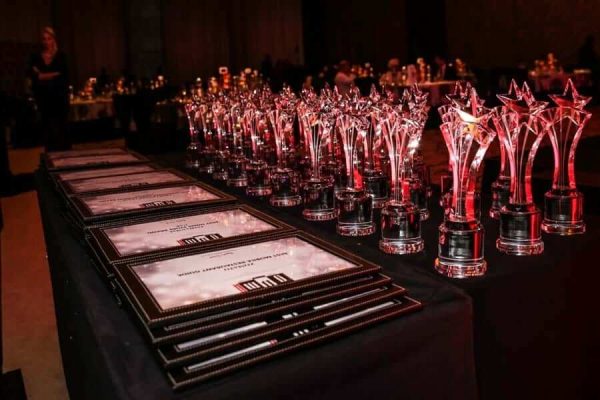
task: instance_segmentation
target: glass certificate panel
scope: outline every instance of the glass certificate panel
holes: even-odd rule
[[[131,268],[146,287],[160,308],[164,310],[197,303],[263,288],[274,287],[281,284],[356,267],[357,265],[297,237],[289,237],[218,251],[211,252],[135,266]]]
[[[184,181],[184,178],[169,171],[152,171],[154,172],[141,173],[86,179],[68,182],[74,194],[79,193],[104,190],[130,188],[155,184],[179,182]]]
[[[98,148],[94,149],[89,149],[73,150],[50,152],[46,154],[47,159],[53,160],[61,158],[73,157],[90,156],[96,155],[119,154],[127,154],[127,150],[120,148]]]
[[[204,189],[195,185],[187,185],[182,186],[152,189],[121,193],[81,197],[80,199],[94,216],[127,211],[149,208],[219,199],[220,197]]]
[[[278,228],[241,209],[229,210],[183,217],[107,229],[103,231],[117,251],[122,256],[128,256],[162,249],[201,243],[212,240],[251,234],[277,229]]]
[[[80,167],[88,165],[93,165],[112,164],[132,162],[140,162],[139,158],[132,154],[126,153],[128,154],[119,154],[97,155],[77,157],[59,158],[51,161],[54,168],[77,167]]]
[[[153,171],[157,169],[155,167],[148,165],[132,165],[132,166],[101,168],[80,171],[66,172],[57,174],[58,179],[65,181],[93,178],[118,175],[135,173]]]

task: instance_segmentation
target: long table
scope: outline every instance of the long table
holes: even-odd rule
[[[470,298],[461,290],[430,275],[425,264],[415,268],[407,264],[403,258],[385,256],[372,245],[373,238],[346,240],[331,234],[333,224],[309,224],[304,222],[296,211],[271,210],[273,214],[345,247],[374,262],[384,266],[385,271],[426,306],[423,310],[307,350],[289,355],[198,386],[180,393],[173,392],[132,319],[119,305],[112,293],[94,269],[81,237],[74,235],[63,217],[64,210],[62,202],[43,172],[38,172],[36,178],[53,288],[59,338],[66,379],[71,399],[289,399],[376,398],[380,399],[419,398],[477,399],[473,346],[472,306]]]
[[[600,356],[600,314],[598,310],[597,286],[600,282],[600,217],[586,214],[587,234],[565,237],[544,234],[545,252],[541,256],[519,257],[500,254],[494,246],[499,231],[498,222],[486,215],[490,203],[488,190],[483,190],[484,226],[486,231],[485,256],[488,263],[488,273],[483,277],[465,280],[444,278],[433,267],[437,252],[438,228],[444,217],[436,195],[430,203],[431,218],[422,224],[422,234],[425,244],[424,252],[416,255],[400,256],[383,255],[377,248],[380,232],[365,238],[343,238],[335,234],[335,222],[319,223],[303,221],[300,208],[284,209],[269,206],[266,201],[243,196],[241,190],[227,188],[224,183],[206,179],[204,180],[226,192],[239,195],[244,202],[313,234],[323,237],[348,250],[377,261],[386,272],[402,282],[404,274],[419,274],[443,285],[451,285],[466,292],[473,301],[473,329],[475,362],[479,397],[483,399],[535,399],[539,398],[584,399],[593,398],[600,394],[600,383],[595,374]],[[547,189],[548,181],[534,181],[534,191],[540,195]],[[162,157],[173,166],[181,168],[181,156]]]

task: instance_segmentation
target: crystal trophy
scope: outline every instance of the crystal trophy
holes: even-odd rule
[[[332,112],[307,110],[300,110],[299,108],[298,113],[301,129],[304,135],[304,139],[310,155],[311,167],[311,177],[302,184],[302,193],[304,208],[302,214],[305,219],[313,221],[322,221],[335,219],[337,215],[334,205],[334,191],[333,182],[329,179],[321,177],[320,167],[320,160],[322,148],[326,140],[330,135],[332,131],[334,123],[334,116]]]
[[[227,186],[234,187],[247,187],[247,174],[246,170],[247,160],[243,151],[243,136],[242,123],[243,115],[239,104],[234,104],[231,108],[228,114],[228,124],[229,130],[232,134],[232,150],[228,160],[227,179]]]
[[[246,165],[246,171],[248,183],[246,189],[246,194],[253,197],[268,196],[272,194],[268,165],[263,159],[261,155],[261,147],[263,146],[264,132],[267,128],[267,119],[264,113],[253,107],[244,110],[243,123],[244,130],[251,140],[252,158]]]
[[[289,141],[293,131],[294,116],[293,111],[288,111],[277,106],[275,109],[268,112],[268,117],[272,127],[275,140],[275,146],[277,158],[277,168],[273,171],[271,176],[272,194],[269,201],[272,206],[281,207],[290,207],[299,205],[302,201],[299,191],[299,176],[295,171],[287,166],[288,162],[287,152],[288,152]]]
[[[196,114],[197,120],[199,119],[202,131],[204,144],[201,151],[200,160],[198,171],[203,174],[212,174],[214,171],[215,147],[213,140],[213,116],[211,108],[204,102],[199,104]]]
[[[375,232],[375,226],[373,220],[373,199],[357,181],[358,170],[355,168],[356,150],[358,134],[368,128],[368,120],[363,116],[358,116],[352,115],[347,112],[344,112],[337,117],[336,128],[341,140],[341,144],[345,163],[345,169],[347,186],[336,193],[336,207],[338,211],[337,233],[343,236],[364,236],[369,235]]]
[[[228,177],[228,168],[229,152],[226,140],[227,118],[228,120],[227,113],[228,111],[220,101],[213,103],[213,112],[214,124],[216,132],[217,146],[214,159],[214,167],[212,175],[213,179],[222,181],[226,181]]]
[[[502,207],[508,204],[510,193],[510,176],[506,159],[506,150],[501,140],[499,140],[500,158],[500,167],[498,177],[491,185],[492,203],[489,212],[490,217],[496,219],[500,219],[500,211]],[[509,86],[508,96],[514,96],[519,89],[514,78]]]
[[[198,104],[193,101],[185,104],[184,108],[188,122],[189,128],[190,142],[186,150],[186,167],[192,169],[196,169],[200,167],[200,163],[201,145],[199,141],[199,133],[200,129],[198,126],[198,118],[196,118],[196,114],[198,111]]]
[[[548,135],[552,145],[554,157],[554,165],[552,189],[545,193],[545,212],[541,227],[544,232],[561,235],[570,235],[584,233],[586,227],[583,218],[583,194],[577,190],[575,176],[575,152],[584,127],[591,118],[591,113],[582,109],[592,98],[580,96],[570,79],[562,96],[558,95],[549,95],[557,107],[553,107],[546,110],[541,114]]]
[[[500,140],[505,150],[510,172],[510,192],[509,201],[500,211],[500,235],[496,242],[496,246],[499,251],[512,255],[534,255],[543,253],[544,245],[541,235],[541,212],[534,202],[531,184],[531,175],[533,164],[538,147],[546,132],[544,125],[538,114],[546,107],[547,103],[536,101],[525,82],[523,88],[511,94],[497,96],[504,104],[495,115],[494,122]]]
[[[482,102],[472,88],[468,105],[455,105],[447,108],[448,115],[443,116],[443,122],[440,127],[448,150],[452,173],[452,190],[449,208],[446,212],[444,221],[439,228],[438,257],[435,262],[435,268],[439,273],[454,278],[464,278],[483,275],[488,267],[484,258],[484,229],[478,217],[477,206],[477,178],[484,155],[496,135],[495,131],[489,128],[492,112],[481,106]]]
[[[381,215],[381,239],[378,244],[381,251],[390,254],[408,254],[423,251],[424,243],[421,237],[421,227],[420,223],[421,215],[419,208],[412,203],[408,183],[407,176],[410,172],[410,162],[408,152],[412,134],[419,130],[414,121],[405,119],[397,115],[394,111],[390,110],[381,116],[382,122],[382,133],[387,149],[390,162],[392,186],[392,198],[383,209]]]

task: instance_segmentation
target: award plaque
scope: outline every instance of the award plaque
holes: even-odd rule
[[[126,153],[108,154],[102,154],[64,157],[62,158],[46,159],[46,168],[51,171],[58,170],[90,168],[91,167],[107,166],[126,165],[130,164],[145,163],[149,161],[148,159],[134,152],[124,152]]]
[[[146,326],[134,308],[133,313],[137,318],[138,324],[146,334],[152,344],[157,346],[167,344],[174,345],[214,334],[225,332],[266,320],[278,319],[282,316],[298,310],[311,310],[333,302],[376,290],[382,290],[393,283],[391,278],[377,273],[330,285],[323,288],[313,289],[287,296],[274,301],[253,307],[243,307],[239,309],[168,325],[150,329]],[[118,297],[123,299],[127,305],[132,303],[119,284],[115,282]]]
[[[87,224],[106,222],[112,219],[123,218],[135,215],[148,214],[170,210],[196,207],[221,205],[234,202],[235,198],[200,182],[150,189],[140,189],[123,192],[95,195],[74,195],[68,199],[76,215],[77,219]]]
[[[213,354],[200,361],[195,361],[183,367],[178,367],[167,372],[168,379],[175,390],[183,389],[191,385],[208,380],[287,354],[349,334],[387,320],[418,310],[422,307],[421,303],[406,296],[398,295],[394,297],[384,297],[379,300],[374,300],[350,309],[323,313],[309,321],[302,320],[302,324],[296,323],[288,325],[287,329],[274,330],[265,335],[255,335],[255,340],[239,341],[236,346],[218,355]]]
[[[245,205],[231,205],[201,210],[193,210],[124,221],[90,229],[88,241],[94,252],[99,256],[100,262],[110,264],[120,263],[159,254],[176,253],[185,248],[194,248],[218,246],[228,242],[237,241],[256,235],[275,235],[295,230],[284,223]]]
[[[159,257],[151,261],[124,264],[115,269],[118,280],[146,325],[150,328],[176,323],[208,315],[212,315],[245,307],[255,306],[296,293],[331,285],[344,280],[378,272],[380,267],[304,233],[296,232],[276,238],[251,238],[243,244],[224,246],[218,249],[191,251],[186,255]]]
[[[136,188],[143,188],[163,186],[170,184],[196,181],[193,178],[175,170],[158,170],[154,171],[119,175],[89,178],[85,179],[72,180],[58,183],[60,188],[68,195],[88,193],[116,192]]]
[[[105,155],[122,154],[126,154],[129,152],[125,149],[121,148],[95,148],[93,149],[82,149],[76,150],[58,151],[45,153],[44,156],[47,160],[53,160],[61,158],[77,157],[92,156]]]
[[[162,169],[152,164],[142,164],[136,165],[118,167],[100,168],[81,170],[56,173],[52,175],[55,180],[64,182],[83,179],[96,178],[119,175],[131,174],[135,173],[155,171],[155,170]]]

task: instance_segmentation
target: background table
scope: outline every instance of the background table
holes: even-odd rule
[[[345,243],[345,247],[384,266],[386,272],[400,284],[408,288],[412,296],[424,302],[425,307],[422,311],[384,323],[326,344],[274,360],[176,394],[172,392],[140,333],[126,312],[119,308],[112,295],[93,268],[80,237],[72,234],[62,216],[62,203],[42,172],[36,176],[54,294],[58,329],[64,368],[71,399],[230,399],[281,398],[292,399],[375,398],[380,399],[421,398],[472,399],[476,397],[473,355],[471,302],[464,293],[413,268],[404,268],[402,258],[389,258],[374,248],[355,241]],[[311,231],[329,240],[329,225],[319,229],[313,224]],[[298,216],[290,216],[286,220],[297,220]],[[276,216],[287,214],[279,209]],[[337,244],[345,241],[335,238]]]

